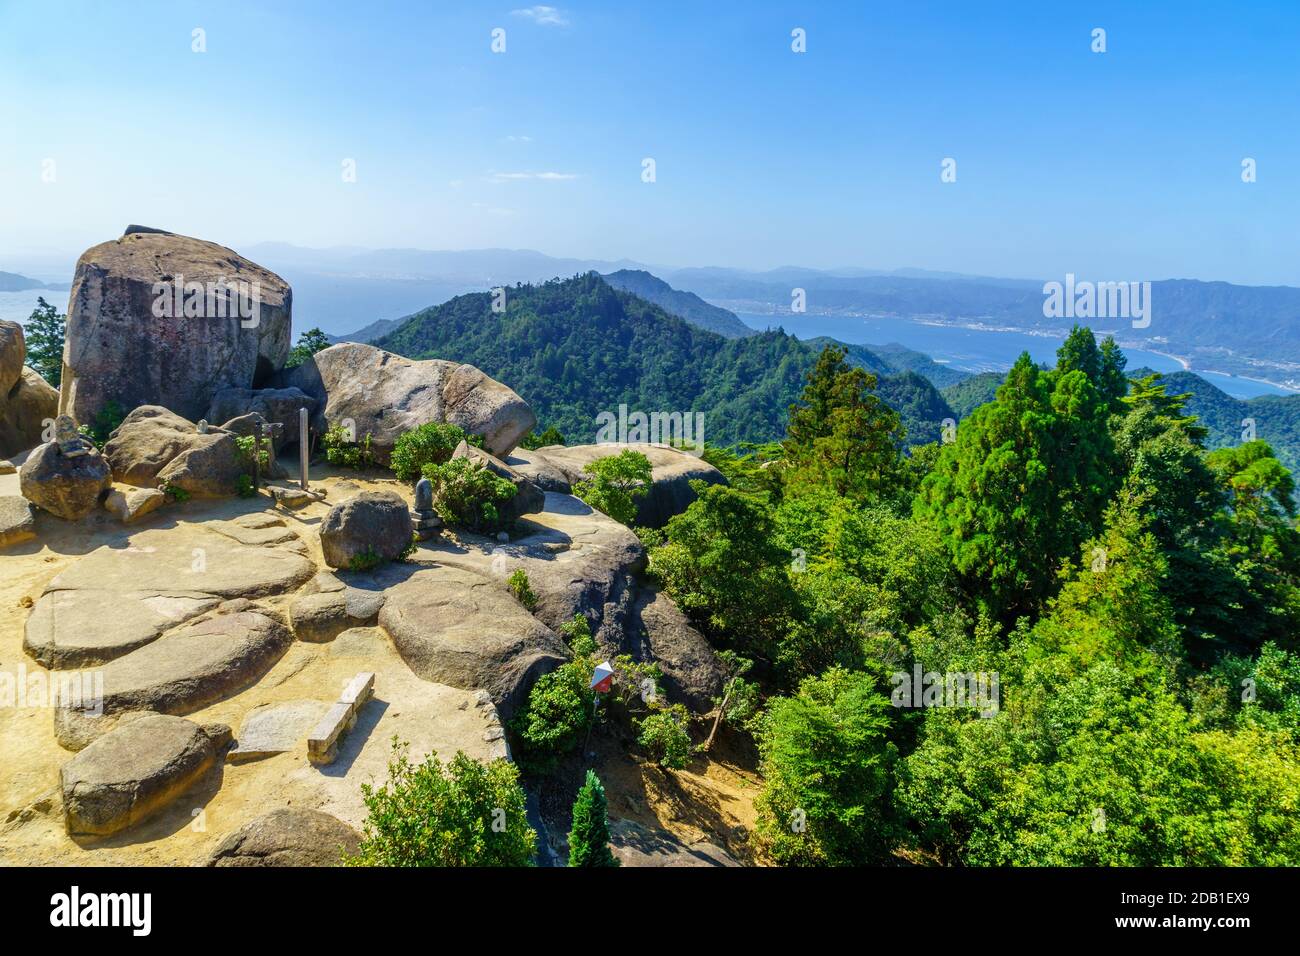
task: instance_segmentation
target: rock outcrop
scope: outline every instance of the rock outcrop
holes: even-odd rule
[[[22,495],[39,508],[66,520],[81,520],[98,507],[112,485],[112,473],[103,456],[94,450],[76,457],[70,457],[63,452],[57,442],[49,442],[33,450],[19,470],[20,488]]]
[[[0,395],[6,395],[19,381],[26,357],[25,341],[22,327],[18,323],[0,320]]]
[[[0,551],[36,538],[35,518],[30,501],[20,496],[0,496]]]
[[[210,242],[161,231],[130,227],[122,237],[90,248],[79,259],[73,281],[68,315],[59,411],[85,423],[112,401],[124,410],[143,405],[161,405],[195,421],[206,413],[212,396],[225,387],[248,388],[258,387],[283,365],[291,344],[291,288],[282,278],[228,249]]]
[[[59,391],[50,386],[35,370],[24,366],[14,384],[6,392],[0,392],[0,456],[10,456],[32,448],[44,441],[44,433],[48,424],[58,413]]]
[[[684,511],[697,496],[690,486],[692,480],[701,480],[709,484],[725,484],[725,478],[719,470],[701,459],[667,445],[655,444],[611,444],[548,446],[535,450],[516,449],[507,462],[517,471],[545,486],[546,490],[569,492],[573,484],[590,478],[583,471],[587,465],[598,459],[618,454],[628,448],[646,455],[652,467],[652,484],[648,494],[638,499],[637,525],[661,528],[671,517]],[[561,488],[560,475],[566,485]]]
[[[485,689],[506,721],[523,701],[536,678],[562,664],[568,653],[557,635],[526,611],[499,582],[467,570],[443,567],[416,571],[404,581],[390,588],[379,621],[412,671],[424,679],[464,689]]]
[[[139,487],[157,487],[159,472],[184,452],[211,444],[219,440],[221,432],[199,433],[195,423],[161,406],[146,405],[132,409],[113,432],[104,447],[104,455],[112,469],[115,481]]]
[[[632,611],[632,618],[639,624],[640,634],[629,635],[632,652],[637,659],[657,662],[663,677],[664,689],[671,701],[681,701],[694,711],[705,712],[712,708],[714,699],[722,695],[724,674],[711,645],[670,598],[653,586],[642,586],[638,591]]]
[[[282,424],[282,428],[272,439],[277,453],[283,446],[298,443],[299,411],[304,407],[308,409],[309,421],[317,406],[317,400],[297,388],[267,388],[263,389],[229,388],[216,392],[205,416],[207,421],[214,423],[224,423],[248,414],[259,414],[265,421]]]
[[[316,810],[291,807],[277,809],[254,819],[223,839],[205,860],[203,865],[215,867],[331,867],[340,865],[344,856],[356,855],[360,846],[360,835],[353,828],[332,815]]]
[[[251,460],[242,454],[234,434],[222,431],[216,431],[199,437],[209,440],[183,451],[158,472],[157,479],[159,488],[176,488],[195,498],[217,498],[232,497],[238,493],[240,475],[251,475]]]
[[[409,508],[402,498],[391,492],[364,492],[332,508],[320,525],[320,538],[324,559],[332,567],[346,570],[359,561],[363,564],[395,560],[407,552],[412,542],[412,528]]]
[[[179,717],[149,714],[124,722],[77,754],[60,771],[65,827],[72,836],[106,836],[142,823],[192,787],[216,763],[219,752],[230,741],[230,728],[220,725],[200,726]]]
[[[497,509],[503,524],[508,527],[524,515],[541,512],[545,505],[544,492],[528,478],[488,452],[462,441],[453,452],[453,458],[467,458],[482,465],[494,474],[511,482],[515,488],[515,495],[508,501],[498,504]]]
[[[486,449],[497,456],[508,453],[537,422],[529,406],[512,390],[472,366],[439,360],[415,361],[360,343],[342,343],[320,351],[298,367],[276,376],[279,384],[300,389],[319,403],[312,428],[322,432],[330,425],[350,425],[357,441],[370,434],[373,450],[380,464],[387,465],[395,440],[403,433],[427,421],[452,423],[470,433],[483,435]]]

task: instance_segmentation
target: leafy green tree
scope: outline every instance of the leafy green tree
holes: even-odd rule
[[[609,833],[606,796],[603,786],[594,771],[589,769],[574,804],[572,815],[573,822],[569,837],[570,854],[569,867],[618,867],[619,863],[609,847]]]
[[[480,462],[466,458],[453,458],[442,464],[426,464],[421,473],[431,481],[434,508],[442,519],[455,527],[478,532],[492,532],[502,527],[503,521],[498,507],[511,499],[517,492],[515,485],[507,479],[499,477]]]
[[[301,333],[298,342],[290,351],[285,363],[285,368],[294,368],[300,366],[316,353],[331,346],[327,336],[318,328],[312,328]]]
[[[833,667],[820,676],[804,680],[795,696],[772,698],[762,719],[759,740],[764,788],[755,802],[758,813],[757,830],[761,843],[778,863],[789,865],[863,865],[889,861],[897,837],[891,804],[897,749],[889,739],[889,700],[876,690],[875,682],[867,675]]]
[[[789,467],[785,481],[794,488],[825,487],[842,496],[864,501],[878,498],[895,481],[900,468],[898,448],[903,436],[897,413],[884,404],[875,393],[876,376],[845,362],[846,349],[827,345],[810,373],[799,403],[792,406],[783,452]]]
[[[38,304],[23,327],[26,350],[26,364],[38,373],[51,387],[60,388],[62,363],[66,332],[66,314],[60,313],[42,297],[38,297]]]
[[[724,721],[733,726],[742,725],[754,716],[758,707],[758,684],[744,680],[744,675],[750,671],[753,662],[730,651],[724,650],[716,655],[723,672],[723,695],[714,699],[716,713],[707,738],[699,747],[700,752],[708,752],[711,748],[718,730]]]
[[[526,449],[533,450],[548,446],[566,444],[565,436],[552,424],[539,434],[531,431],[520,440],[520,445]]]
[[[772,659],[796,609],[796,599],[786,571],[792,556],[776,543],[772,519],[764,501],[725,486],[694,482],[698,498],[682,513],[671,518],[667,526],[668,542],[650,553],[650,570],[682,608],[719,639],[729,641]]]
[[[660,705],[651,709],[650,713],[636,722],[639,731],[638,742],[660,766],[672,769],[684,769],[691,755],[691,742],[688,729],[689,715],[684,706],[679,703],[665,706]]]
[[[592,659],[583,657],[567,663],[539,677],[530,690],[527,701],[512,721],[512,728],[522,744],[527,762],[544,769],[553,764],[554,760],[576,747],[590,726],[593,715],[594,695],[590,685],[594,665]]]
[[[404,747],[394,737],[388,779],[379,789],[363,783],[362,791],[367,813],[360,850],[348,863],[363,866],[528,866],[534,851],[536,835],[526,820],[525,794],[518,782],[518,769],[506,759],[483,763],[458,752],[445,767],[433,753],[420,764],[411,764]]]
[[[647,455],[632,449],[625,449],[617,454],[596,459],[585,466],[584,471],[591,479],[574,483],[573,494],[588,504],[622,524],[630,526],[635,520],[637,512],[636,500],[647,495],[652,479],[652,469]]]

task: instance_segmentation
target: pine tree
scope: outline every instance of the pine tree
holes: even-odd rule
[[[619,863],[610,850],[606,798],[603,786],[594,771],[588,769],[585,782],[576,798],[572,813],[573,824],[569,837],[570,852],[569,867],[617,867]]]
[[[24,334],[27,355],[26,364],[38,373],[50,385],[55,388],[60,387],[66,324],[66,315],[60,314],[56,308],[45,301],[43,297],[38,297],[38,304],[25,325]]]

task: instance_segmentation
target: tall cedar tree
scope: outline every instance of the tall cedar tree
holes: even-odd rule
[[[66,330],[66,315],[60,313],[42,297],[38,297],[38,303],[25,326],[24,333],[27,357],[26,364],[38,373],[51,387],[58,388],[61,382],[62,361]]]
[[[878,499],[897,479],[900,467],[898,447],[904,437],[898,415],[875,395],[877,377],[844,361],[847,351],[843,347],[826,346],[809,375],[799,403],[792,405],[784,448],[791,469],[789,476],[791,488],[831,488],[837,495],[861,501]]]
[[[607,814],[607,802],[603,786],[594,771],[588,769],[585,781],[576,798],[572,813],[573,823],[569,838],[570,852],[569,867],[616,867],[620,864],[609,849],[609,834]]]

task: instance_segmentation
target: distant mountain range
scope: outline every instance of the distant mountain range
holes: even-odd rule
[[[613,287],[627,291],[659,306],[671,314],[679,317],[696,326],[730,338],[736,338],[755,334],[755,330],[746,325],[732,312],[709,304],[693,293],[676,290],[663,280],[644,270],[629,270],[625,269],[604,275],[605,281]]]
[[[71,288],[69,283],[47,283],[19,274],[7,272],[0,272],[0,292],[14,292],[45,289],[53,291],[67,291]]]

